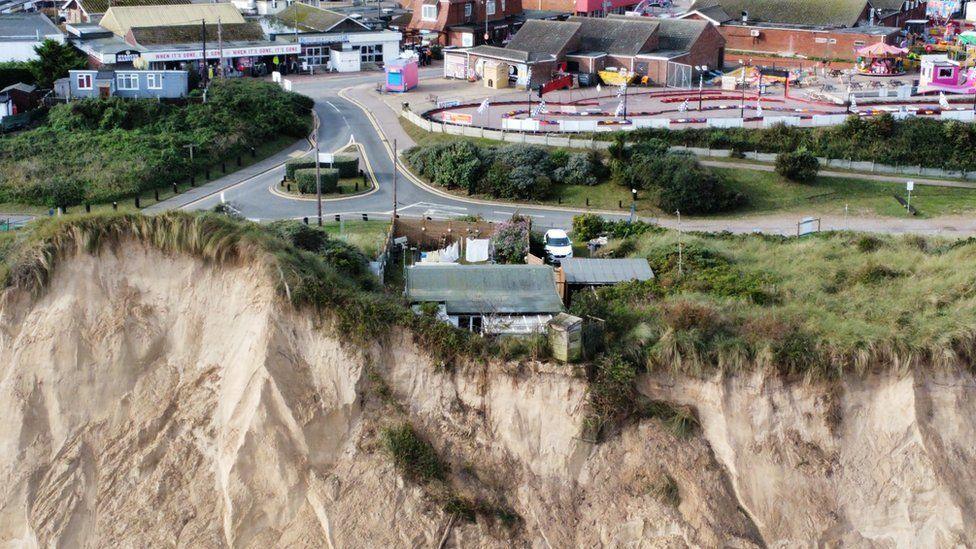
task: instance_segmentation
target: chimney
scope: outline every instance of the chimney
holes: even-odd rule
[[[741,13],[741,19],[743,24],[748,23],[749,15],[748,16],[748,11],[744,10]]]
[[[875,9],[869,7],[869,18],[868,25],[870,26],[874,26],[875,24]]]

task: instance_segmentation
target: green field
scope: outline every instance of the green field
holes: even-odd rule
[[[376,259],[382,250],[390,225],[389,221],[370,221],[352,220],[339,223],[331,222],[322,224],[329,235],[344,241],[361,249],[367,256]]]

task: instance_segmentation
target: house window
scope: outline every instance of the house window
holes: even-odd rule
[[[361,58],[361,62],[366,63],[377,63],[382,61],[382,45],[364,45],[360,47]]]
[[[83,90],[89,90],[93,89],[92,82],[92,74],[78,74],[77,77],[77,85],[78,89]]]
[[[854,41],[854,47],[859,48],[865,46],[865,42],[863,41]]]
[[[494,15],[496,11],[496,5],[495,0],[487,0],[486,5],[486,15],[491,16],[489,15]]]
[[[501,10],[504,14],[506,10],[506,0],[501,0]]]
[[[949,67],[944,68],[938,68],[938,79],[944,79],[951,78],[953,75],[953,68]]]
[[[437,21],[437,5],[422,5],[422,19],[426,21]]]
[[[472,4],[470,3],[466,3],[464,7],[464,16],[467,18],[471,18],[473,9],[472,8]]]
[[[138,74],[130,74],[122,73],[117,75],[117,88],[120,90],[139,90],[139,79]]]
[[[304,62],[310,66],[319,66],[327,64],[329,57],[329,51],[328,47],[317,46],[305,47]]]
[[[150,89],[157,90],[162,89],[162,74],[156,73],[147,73],[147,88]]]

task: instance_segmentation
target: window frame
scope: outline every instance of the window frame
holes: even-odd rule
[[[116,88],[120,91],[138,91],[140,88],[139,75],[136,73],[116,73]],[[125,87],[123,84],[125,81]]]
[[[438,11],[438,4],[423,4],[422,7],[422,20],[427,21],[437,21]],[[433,16],[428,16],[428,8],[433,11]]]
[[[496,0],[486,0],[486,17],[488,16],[495,15],[496,11]]]
[[[79,90],[93,90],[93,79],[90,73],[76,75],[77,77],[76,83]],[[81,84],[84,80],[87,84]]]
[[[159,90],[163,89],[162,74],[160,73],[147,73],[146,76],[147,85],[147,89],[154,90]]]
[[[469,2],[464,4],[464,14],[465,18],[471,18],[473,14],[473,4]]]

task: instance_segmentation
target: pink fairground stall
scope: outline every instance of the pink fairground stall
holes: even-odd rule
[[[418,84],[418,62],[414,59],[398,59],[386,64],[386,91],[405,92],[415,88]]]
[[[918,89],[918,93],[939,92],[962,94],[974,93],[976,89],[976,73],[971,69],[965,70],[959,62],[951,60],[945,55],[921,55],[921,69]]]

